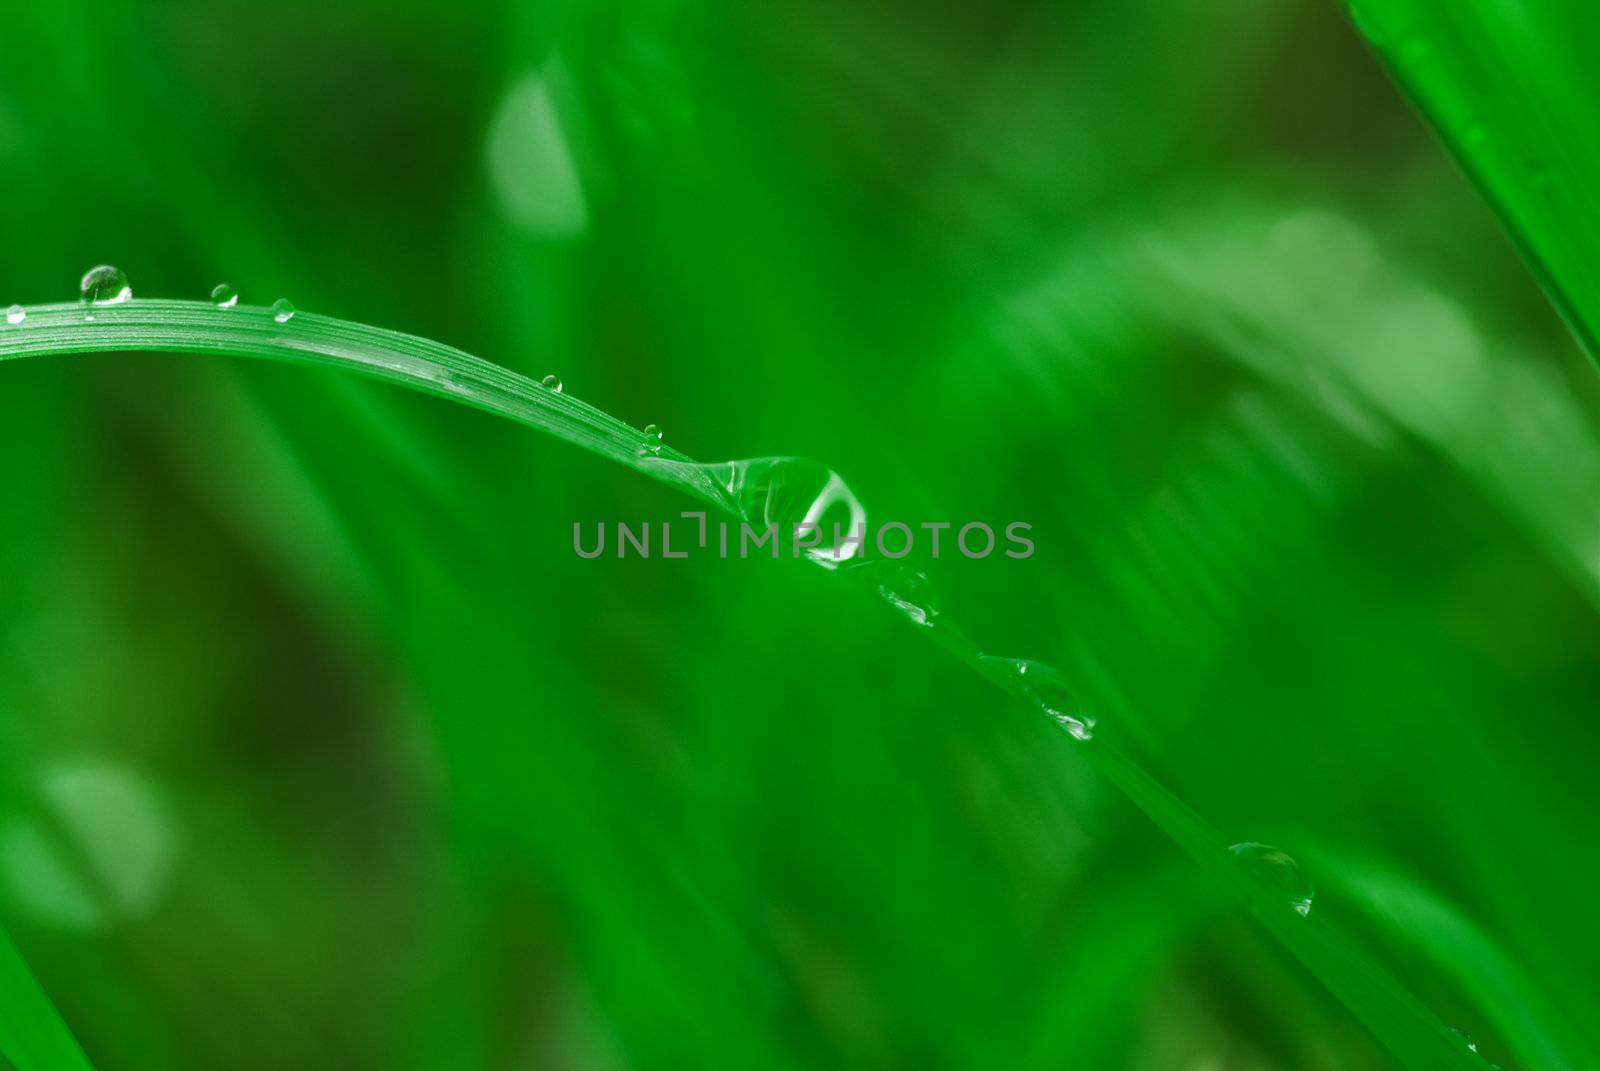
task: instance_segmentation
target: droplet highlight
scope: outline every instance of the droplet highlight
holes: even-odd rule
[[[556,393],[562,393],[563,389],[563,385],[562,380],[557,376],[552,374],[544,377],[541,382],[544,387]]]
[[[1310,915],[1314,897],[1314,889],[1310,880],[1293,857],[1281,849],[1271,845],[1254,842],[1244,842],[1230,846],[1229,853],[1247,874],[1274,899],[1280,899],[1302,917]]]
[[[272,312],[275,321],[280,324],[288,323],[296,315],[297,311],[294,305],[286,299],[279,298],[272,306]]]
[[[644,428],[641,449],[648,454],[658,454],[661,450],[663,439],[662,429],[657,424],[649,424]]]
[[[23,307],[17,304],[13,304],[7,310],[5,316],[7,323],[13,325],[22,323],[26,318],[26,312]]]
[[[220,308],[229,309],[237,306],[239,295],[236,289],[227,283],[219,283],[211,292],[210,298],[213,304]]]

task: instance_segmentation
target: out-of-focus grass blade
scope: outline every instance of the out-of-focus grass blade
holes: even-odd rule
[[[1286,207],[1275,213],[1221,198],[1207,210],[1187,209],[1154,228],[1134,227],[1106,254],[1151,316],[1168,317],[1212,339],[1222,353],[1324,409],[1360,436],[1382,435],[1384,426],[1402,429],[1427,443],[1520,526],[1591,601],[1600,606],[1600,564],[1593,552],[1594,501],[1600,482],[1600,447],[1579,405],[1549,369],[1489,335],[1460,300],[1391,262],[1373,236],[1356,221],[1329,210]]]
[[[92,1067],[70,1031],[6,934],[0,930],[0,1062],[7,1060],[19,1071],[89,1071]]]
[[[1600,75],[1593,61],[1593,8],[1580,0],[1454,0],[1348,0],[1357,22],[1496,208],[1592,359],[1600,361],[1597,334],[1600,330],[1600,220],[1593,208],[1600,184]]]
[[[1529,976],[1501,947],[1459,910],[1422,884],[1394,870],[1324,848],[1316,854],[1330,865],[1320,869],[1341,885],[1352,901],[1367,910],[1375,921],[1405,944],[1426,954],[1472,998],[1484,1017],[1497,1030],[1497,1042],[1514,1052],[1527,1067],[1540,1068],[1598,1065],[1600,1058],[1547,999],[1536,979]]]

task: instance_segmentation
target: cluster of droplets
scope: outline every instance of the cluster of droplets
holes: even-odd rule
[[[807,464],[793,459],[761,459],[718,466],[690,466],[714,476],[718,491],[726,493],[738,514],[771,520],[788,511],[777,504],[791,489],[786,484],[809,481],[814,474],[797,472]],[[982,668],[1011,691],[1022,696],[1076,739],[1092,740],[1096,720],[1083,714],[1058,671],[1042,662],[982,656]],[[918,627],[933,628],[939,615],[927,575],[895,561],[857,561],[854,566],[884,600]],[[81,294],[86,309],[128,301],[133,293],[124,272],[103,264],[88,271],[82,279]],[[865,523],[865,513],[835,474],[828,472],[821,491],[804,511],[806,522],[820,525],[824,513],[832,506],[848,505],[852,522]],[[647,458],[659,458],[665,436],[657,424],[644,427],[638,453]],[[235,309],[240,298],[236,288],[221,282],[210,293],[211,302],[220,309]],[[294,305],[281,298],[270,307],[275,323],[286,324],[297,314]],[[852,552],[813,552],[811,556],[835,567],[853,555]],[[555,393],[563,392],[562,379],[552,374],[543,377],[542,386]],[[5,313],[8,324],[21,323],[27,314],[20,306],[13,306]]]
[[[1282,900],[1300,916],[1307,916],[1311,913],[1315,890],[1310,880],[1293,857],[1281,849],[1271,845],[1254,842],[1243,842],[1231,846],[1227,851],[1244,873],[1273,899]]]
[[[219,309],[232,309],[236,307],[240,299],[239,291],[230,284],[223,282],[214,287],[210,295],[211,302]],[[273,303],[270,310],[275,322],[279,324],[286,324],[295,317],[297,311],[294,305],[286,299],[280,298]]]
[[[94,322],[97,309],[127,302],[134,296],[127,274],[113,265],[98,265],[88,270],[81,278],[79,291],[85,321]],[[239,303],[239,293],[235,287],[223,281],[214,287],[210,294],[210,300],[218,309],[234,309]],[[296,314],[296,308],[287,299],[278,299],[270,309],[274,319],[279,324],[288,323]],[[17,325],[26,321],[27,311],[19,304],[14,304],[5,309],[6,324]],[[553,389],[560,391],[558,380]]]
[[[1043,662],[984,655],[979,658],[982,669],[1004,687],[1027,700],[1078,741],[1092,741],[1097,720],[1086,715],[1059,671]],[[803,464],[792,459],[763,459],[712,466],[682,465],[705,477],[742,514],[759,512],[770,520],[780,486]],[[1272,845],[1247,841],[1228,847],[1229,856],[1269,898],[1283,903],[1301,917],[1310,915],[1315,893],[1311,882],[1291,855]],[[928,575],[895,560],[858,561],[851,566],[852,575],[867,582],[883,600],[919,628],[935,628],[940,615]],[[86,320],[93,321],[95,307],[122,304],[133,296],[127,275],[111,265],[98,265],[83,275],[80,290]],[[640,454],[655,458],[662,450],[663,434],[659,425],[648,424],[643,431]],[[827,497],[836,484],[855,509],[860,506],[831,472],[830,479],[808,513],[812,520],[819,520]],[[236,288],[221,282],[210,293],[211,302],[220,309],[233,309],[240,299]],[[297,314],[294,305],[281,298],[270,307],[275,323],[286,324]],[[5,312],[6,324],[19,325],[26,319],[26,309],[13,303]],[[552,374],[543,377],[542,386],[555,393],[563,392],[562,379]],[[1470,1035],[1456,1029],[1455,1033],[1470,1052],[1477,1053],[1479,1048]]]

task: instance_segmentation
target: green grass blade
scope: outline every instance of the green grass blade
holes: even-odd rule
[[[269,308],[247,306],[223,310],[204,302],[142,300],[96,307],[91,321],[80,304],[30,306],[22,323],[0,327],[0,360],[38,355],[116,351],[158,351],[221,354],[314,365],[331,365],[473,406],[537,428],[611,460],[682,486],[666,468],[650,468],[639,455],[644,433],[571,396],[549,390],[525,377],[444,344],[401,333],[302,312],[279,324]],[[688,460],[666,447],[656,456]]]
[[[7,935],[0,930],[0,1055],[19,1071],[88,1071],[92,1066],[63,1020]]]
[[[832,475],[812,462],[783,466],[771,459],[704,466],[673,450],[644,451],[644,433],[588,404],[454,348],[414,336],[307,313],[279,323],[268,308],[246,307],[224,310],[205,303],[144,300],[94,308],[90,320],[81,304],[31,307],[22,323],[0,327],[0,359],[104,351],[150,350],[240,356],[342,368],[489,411],[553,435],[650,476],[744,519],[773,506],[780,470],[801,469],[807,481]],[[1222,834],[1107,739],[1073,741],[1083,755],[1224,887],[1250,905],[1257,918],[1406,1063],[1421,1067],[1475,1067],[1476,1057],[1405,988],[1342,932],[1337,921],[1315,912],[1304,918],[1272,886],[1237,866]],[[1017,672],[1018,662],[988,655],[916,589],[919,577],[893,567],[843,570],[923,626],[923,632],[982,675],[1048,715],[1070,736],[1081,736],[1083,727],[1040,697],[1033,678]]]
[[[1328,862],[1327,873],[1334,875],[1346,894],[1392,937],[1427,956],[1474,1001],[1496,1033],[1496,1041],[1517,1055],[1527,1067],[1597,1066],[1600,1057],[1550,1001],[1538,982],[1465,914],[1419,882],[1391,868],[1352,857],[1347,853],[1320,849],[1317,857]]]
[[[1600,260],[1600,219],[1592,209],[1600,187],[1600,112],[1592,106],[1600,91],[1591,49],[1594,16],[1590,5],[1569,0],[1529,3],[1512,0],[1348,0],[1356,21],[1499,213],[1591,358],[1600,361],[1600,277],[1593,269]]]

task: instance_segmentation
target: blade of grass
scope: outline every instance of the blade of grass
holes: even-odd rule
[[[0,1056],[10,1061],[17,1071],[88,1071],[92,1066],[63,1020],[7,935],[0,930]]]
[[[141,350],[227,355],[338,367],[483,409],[550,434],[643,473],[746,520],[769,495],[759,488],[734,486],[728,477],[745,472],[741,465],[704,466],[667,447],[656,453],[643,450],[644,433],[588,404],[454,348],[414,336],[307,313],[279,323],[269,308],[243,307],[227,310],[197,302],[141,300],[94,308],[92,320],[77,303],[32,307],[22,322],[0,328],[0,360],[55,354]],[[1418,1067],[1473,1067],[1476,1057],[1401,984],[1342,935],[1336,923],[1316,914],[1306,918],[1268,885],[1236,866],[1220,833],[1116,747],[1102,739],[1083,741],[1082,727],[1049,708],[1015,670],[1018,663],[991,658],[949,620],[923,630],[970,667],[1046,713],[1067,732],[1087,744],[1080,752],[1224,887],[1249,904],[1262,924],[1317,975],[1399,1058]],[[846,570],[926,627],[932,618],[911,612],[914,577],[870,569]],[[771,465],[757,465],[751,471],[771,471]]]
[[[1546,997],[1539,983],[1467,916],[1428,887],[1397,870],[1321,846],[1315,855],[1329,864],[1327,871],[1346,894],[1391,936],[1428,956],[1472,998],[1498,1033],[1497,1040],[1529,1067],[1596,1066],[1600,1057]]]
[[[1443,4],[1430,0],[1348,0],[1352,16],[1496,210],[1590,358],[1600,363],[1600,285],[1593,269],[1600,255],[1600,221],[1591,208],[1600,183],[1600,114],[1592,105],[1598,89],[1590,47],[1593,14],[1586,4],[1558,1],[1533,5],[1511,0],[1462,0]]]

